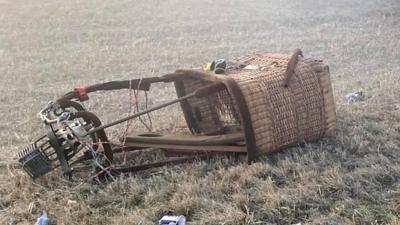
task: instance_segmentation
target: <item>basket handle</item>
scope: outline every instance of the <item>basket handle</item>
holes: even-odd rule
[[[287,66],[285,74],[284,87],[288,88],[288,84],[293,74],[298,61],[298,57],[300,56],[304,57],[303,56],[301,49],[295,49],[295,50],[289,60]]]

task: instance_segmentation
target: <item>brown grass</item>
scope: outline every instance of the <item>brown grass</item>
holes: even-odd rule
[[[0,224],[33,224],[41,209],[48,211],[53,224],[154,224],[165,213],[186,214],[190,224],[292,224],[300,222],[310,224],[400,224],[400,5],[397,0],[277,1],[179,1],[175,0],[157,1],[77,1],[23,1],[0,0],[0,152]],[[274,52],[287,52],[297,47],[302,48],[306,56],[323,59],[330,65],[337,104],[338,125],[337,138],[324,140],[263,157],[251,167],[226,156],[216,156],[204,161],[158,169],[158,173],[142,174],[123,179],[104,187],[98,187],[79,182],[67,182],[54,173],[34,183],[13,164],[13,155],[44,131],[36,115],[39,109],[50,100],[69,90],[76,84],[90,84],[102,81],[160,75],[178,68],[195,66],[219,57],[230,57],[247,51],[264,50]],[[126,91],[108,95],[109,100],[101,100],[98,94],[92,95],[94,102],[88,107],[99,113],[104,121],[110,121],[128,113],[126,106],[129,95]],[[185,125],[177,107],[152,115],[155,124],[170,130]],[[174,97],[173,88],[161,85],[153,93],[152,105]],[[363,89],[368,99],[348,106],[343,99],[345,93]],[[107,131],[114,137],[121,133],[119,129]]]

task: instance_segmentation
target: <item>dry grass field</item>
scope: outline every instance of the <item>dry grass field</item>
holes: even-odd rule
[[[143,1],[103,1],[97,0],[43,1],[0,0],[0,224],[33,224],[42,210],[48,211],[52,224],[155,224],[162,215],[169,212],[186,215],[190,224],[230,224],[400,224],[400,2],[396,0],[340,0],[264,1],[260,0],[238,1],[187,0]],[[119,180],[103,187],[96,186],[80,181],[68,182],[56,172],[34,182],[15,164],[14,154],[43,133],[43,127],[36,113],[49,101],[70,90],[75,84],[91,84],[103,81],[161,75],[179,68],[193,67],[220,57],[230,58],[242,53],[256,51],[289,52],[298,47],[302,49],[306,57],[322,59],[330,66],[337,105],[338,127],[336,137],[324,140],[265,156],[251,166],[226,156],[214,156],[207,160],[167,167]],[[120,91],[101,99],[99,94],[92,94],[94,102],[87,106],[100,115],[103,121],[111,121],[127,114],[128,91]],[[185,125],[177,107],[152,114],[155,130],[164,129],[172,131]],[[161,84],[152,94],[152,105],[174,98],[173,87]],[[346,105],[345,94],[359,90],[364,90],[366,100]],[[114,138],[122,132],[118,127],[107,131]],[[136,122],[134,131],[142,129]]]

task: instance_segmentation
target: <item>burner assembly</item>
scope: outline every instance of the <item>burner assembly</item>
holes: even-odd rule
[[[46,126],[47,134],[41,137],[28,147],[18,154],[19,161],[27,173],[33,178],[39,177],[60,166],[66,176],[71,177],[73,169],[70,165],[86,159],[93,159],[99,147],[98,143],[102,142],[102,146],[107,163],[104,164],[109,165],[112,159],[112,149],[103,130],[95,134],[89,134],[87,133],[101,123],[94,114],[83,110],[83,107],[76,103],[68,100],[63,99],[56,102],[51,102],[39,113],[40,117]],[[73,160],[76,155],[83,150],[85,154],[76,160]]]
[[[77,87],[57,100],[49,103],[39,114],[48,132],[22,151],[17,154],[19,163],[32,178],[37,178],[60,167],[64,175],[70,178],[74,175],[74,165],[92,161],[94,177],[99,178],[107,175],[134,172],[170,164],[177,164],[200,158],[205,154],[218,153],[246,154],[247,163],[251,163],[261,155],[283,149],[290,146],[319,139],[325,136],[334,135],[336,123],[335,107],[330,79],[329,68],[322,61],[304,58],[298,48],[293,54],[254,53],[240,57],[231,62],[219,59],[201,69],[179,70],[162,76],[102,83],[84,87]],[[81,103],[89,100],[88,94],[92,92],[131,89],[137,91],[150,91],[152,83],[173,83],[176,89],[177,99],[160,104],[104,125],[95,114],[86,110]],[[109,141],[105,129],[125,122],[177,103],[180,105],[191,135],[157,134],[151,133],[124,136],[123,146]],[[144,164],[127,166],[113,162],[114,155],[132,151],[140,151],[144,149],[162,149],[166,154],[166,160]]]

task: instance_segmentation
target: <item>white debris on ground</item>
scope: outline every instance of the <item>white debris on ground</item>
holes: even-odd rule
[[[351,93],[346,94],[345,98],[348,105],[349,104],[365,100],[365,96],[362,90],[359,90],[359,91]]]
[[[186,220],[185,216],[182,215],[178,216],[172,216],[166,215],[168,216],[163,216],[159,221],[159,225],[186,225]]]
[[[69,205],[74,205],[78,204],[78,202],[74,200],[68,200],[67,203]]]
[[[46,212],[44,211],[43,211],[40,217],[37,218],[37,223],[36,221],[35,225],[48,225],[49,223],[49,219]]]

